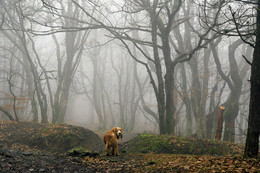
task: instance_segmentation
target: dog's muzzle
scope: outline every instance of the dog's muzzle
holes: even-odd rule
[[[118,133],[117,138],[118,138],[123,134],[120,133]]]

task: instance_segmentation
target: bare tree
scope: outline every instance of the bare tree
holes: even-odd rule
[[[221,6],[222,12],[219,19],[218,26],[214,28],[215,31],[224,35],[233,36],[238,36],[247,44],[254,48],[253,59],[251,63],[246,56],[244,58],[251,66],[251,77],[250,81],[251,87],[250,93],[249,114],[248,128],[246,144],[244,155],[246,157],[257,157],[259,148],[260,122],[260,117],[259,115],[260,109],[258,105],[260,101],[259,98],[260,85],[258,81],[258,77],[260,73],[259,63],[260,59],[260,48],[260,13],[259,13],[260,1],[259,0],[245,1],[241,0],[241,1],[234,0],[230,1],[222,1],[217,1],[219,2],[205,1],[202,5],[202,16],[201,21],[206,25],[211,23],[210,16],[205,9],[210,9],[212,10],[218,6]]]
[[[31,51],[29,47],[30,40],[27,33],[25,29],[26,21],[24,17],[25,13],[22,8],[23,8],[20,1],[16,1],[14,2],[2,2],[2,7],[6,13],[5,22],[2,27],[3,27],[2,33],[6,36],[13,45],[21,52],[21,56],[23,60],[20,60],[21,64],[26,68],[24,68],[26,72],[28,78],[29,94],[32,99],[32,105],[34,112],[34,120],[37,121],[38,119],[38,114],[35,97],[36,94],[38,105],[39,103],[41,116],[41,121],[47,123],[47,99],[43,87],[40,74],[37,70],[36,66],[37,66],[31,53],[29,52]],[[31,14],[25,14],[30,16]]]
[[[33,26],[40,26],[44,28],[48,27],[51,31],[43,31],[42,28],[38,29],[38,30],[33,27],[27,29],[31,33],[36,36],[42,35],[51,35],[53,39],[56,49],[57,69],[49,71],[52,75],[56,74],[54,78],[58,80],[56,82],[57,86],[54,90],[48,79],[50,78],[47,71],[43,65],[41,65],[41,61],[38,56],[36,56],[40,67],[46,80],[47,90],[49,94],[49,99],[51,108],[52,118],[52,123],[59,123],[64,122],[65,117],[68,105],[71,85],[73,81],[76,71],[81,60],[84,48],[85,43],[88,37],[90,32],[86,27],[84,31],[77,31],[72,29],[78,27],[78,21],[83,21],[82,14],[77,6],[76,6],[70,1],[50,0],[52,1],[42,1],[44,6],[40,10],[34,9],[35,16],[40,17],[36,19],[31,16],[26,16],[27,20],[29,20]],[[55,34],[63,29],[56,31],[55,28],[66,28],[68,32],[64,32],[61,37]],[[82,6],[86,7],[86,3],[82,2]],[[61,40],[62,44],[59,44]],[[58,8],[54,7],[57,6]]]
[[[174,134],[174,116],[175,106],[173,102],[173,91],[174,79],[173,77],[175,66],[180,63],[191,59],[193,54],[217,36],[216,34],[209,38],[208,34],[211,29],[205,30],[201,33],[192,28],[194,34],[198,36],[198,39],[191,49],[184,52],[174,49],[179,54],[172,54],[169,37],[170,39],[172,37],[171,32],[174,27],[179,27],[185,21],[190,19],[188,18],[184,18],[180,20],[176,20],[175,15],[180,12],[180,8],[182,4],[182,1],[156,1],[152,3],[144,0],[137,1],[127,1],[125,6],[120,8],[128,14],[132,14],[138,12],[144,16],[148,16],[146,23],[150,24],[147,26],[143,26],[144,20],[138,25],[134,27],[117,27],[108,25],[91,15],[74,0],[73,3],[77,4],[86,15],[90,17],[100,26],[107,30],[122,42],[134,60],[141,64],[147,69],[156,97],[158,105],[159,122],[160,134]],[[147,40],[139,40],[132,38],[128,31],[136,30],[145,35],[150,35]],[[133,44],[146,60],[146,62],[134,56],[128,45],[128,41]],[[146,54],[140,45],[146,45],[152,52],[152,57]],[[149,61],[153,63],[156,69],[156,73],[154,77],[148,64]]]
[[[219,73],[222,78],[222,79],[226,81],[230,90],[230,91],[229,95],[227,99],[222,105],[226,107],[225,108],[224,117],[225,121],[224,140],[232,142],[236,141],[235,140],[235,120],[238,115],[239,111],[239,99],[241,95],[243,79],[247,73],[245,73],[241,74],[238,64],[235,58],[235,54],[236,50],[243,42],[243,41],[239,39],[232,43],[228,48],[228,55],[230,72],[227,73],[231,75],[225,75],[221,67],[220,59],[219,61],[215,47],[217,46],[212,43],[211,45],[213,52],[213,56]],[[243,69],[242,67],[241,70]]]
[[[57,38],[55,35],[52,35],[56,46],[57,68],[58,69],[57,76],[57,88],[54,95],[54,98],[51,98],[51,103],[53,110],[53,117],[52,122],[57,123],[64,122],[64,120],[68,104],[70,89],[76,71],[81,59],[84,48],[84,45],[89,35],[90,30],[86,30],[82,32],[68,32],[64,33],[65,55],[62,48],[61,48]],[[81,14],[77,7],[73,6],[72,2],[69,1],[67,6],[61,1],[56,2],[63,8],[60,12],[55,15],[60,16],[59,19],[61,25],[68,28],[76,26],[76,20],[80,20]]]

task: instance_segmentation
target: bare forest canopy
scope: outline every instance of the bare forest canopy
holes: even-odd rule
[[[224,129],[219,132],[225,141],[245,143],[249,111],[251,66],[256,40],[256,9],[257,1],[219,0],[124,0],[95,0],[91,1],[79,0],[0,0],[0,102],[0,120],[30,121],[46,123],[67,123],[81,126],[94,130],[101,130],[110,129],[115,126],[121,126],[127,133],[145,132],[214,139],[216,134],[220,106],[224,106],[222,125]]]

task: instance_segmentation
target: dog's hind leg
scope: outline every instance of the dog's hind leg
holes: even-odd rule
[[[113,148],[113,155],[118,156],[118,145],[114,145],[116,146]]]
[[[104,155],[109,156],[109,152],[111,147],[111,144],[110,146],[107,142],[106,145],[106,154]]]

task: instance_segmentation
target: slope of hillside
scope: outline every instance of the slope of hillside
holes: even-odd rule
[[[91,131],[82,127],[73,126],[65,124],[42,124],[30,122],[1,121],[0,122],[0,131],[1,129],[0,138],[0,144],[9,148],[23,148],[43,150],[53,152],[63,153],[75,147],[82,147],[87,149],[91,151],[100,151],[104,149],[104,144],[102,140],[98,136],[98,135]]]

